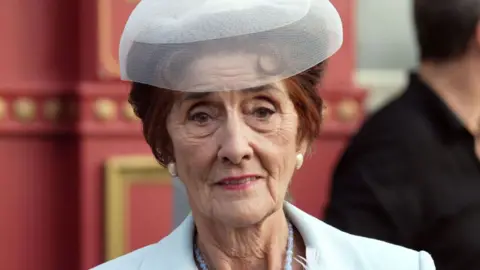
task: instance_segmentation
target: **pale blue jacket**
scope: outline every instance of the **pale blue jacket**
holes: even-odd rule
[[[286,214],[302,236],[306,246],[306,258],[308,262],[308,269],[317,270],[435,270],[434,262],[429,254],[423,251],[419,252],[384,242],[348,234],[328,225],[314,217],[307,214],[291,204],[285,203]],[[194,259],[192,255],[194,226],[193,218],[190,214],[181,225],[168,236],[157,243],[145,247],[93,268],[95,270],[197,270]]]

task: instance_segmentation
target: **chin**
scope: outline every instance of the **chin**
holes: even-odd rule
[[[238,203],[230,202],[222,205],[222,209],[217,210],[215,218],[219,220],[223,223],[227,225],[232,227],[239,228],[251,226],[260,223],[274,212],[275,212],[275,207],[273,206],[262,205],[254,202],[250,203],[242,202],[244,203]]]

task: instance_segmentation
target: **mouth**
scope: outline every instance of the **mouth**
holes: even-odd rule
[[[246,176],[232,177],[225,178],[215,184],[217,186],[230,190],[238,190],[245,189],[249,187],[257,181],[257,180],[261,178],[259,176],[251,175],[244,175]]]

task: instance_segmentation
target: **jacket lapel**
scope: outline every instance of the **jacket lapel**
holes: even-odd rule
[[[139,270],[168,269],[197,270],[197,268],[193,256],[193,241],[194,225],[193,218],[190,214],[171,234],[156,244],[151,253],[146,255],[145,259]]]
[[[288,217],[301,234],[306,246],[306,259],[308,263],[308,270],[327,269],[334,269],[338,270],[351,269],[356,269],[354,261],[350,256],[342,256],[352,248],[349,243],[338,230],[311,216],[289,203],[285,203],[284,209]],[[191,213],[181,224],[178,228],[160,242],[156,243],[150,253],[146,255],[142,264],[139,270],[168,269],[197,270],[193,255],[193,244],[194,222]]]
[[[347,239],[345,239],[339,231],[314,217],[302,211],[296,207],[286,202],[285,207],[286,214],[302,236],[306,247],[306,260],[308,263],[308,270],[327,269],[343,270],[346,269],[355,269],[362,270],[355,267],[355,261],[349,256],[342,256],[349,251],[351,247]]]

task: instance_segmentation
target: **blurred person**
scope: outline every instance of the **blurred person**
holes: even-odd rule
[[[480,270],[480,173],[480,0],[414,0],[414,16],[421,61],[418,71],[411,74],[409,84],[404,93],[369,118],[360,130],[352,139],[334,171],[330,202],[326,210],[325,219],[327,223],[350,233],[382,240],[414,249],[428,251],[433,257],[439,270]]]
[[[96,270],[120,270],[267,269],[384,270],[430,270],[435,268],[430,254],[343,233],[284,201],[292,176],[302,165],[304,156],[319,133],[322,116],[322,100],[317,94],[316,86],[323,72],[323,63],[340,48],[343,39],[341,19],[330,1],[290,0],[187,0],[167,1],[143,0],[136,6],[127,23],[120,44],[120,66],[123,79],[133,81],[129,99],[142,123],[145,138],[158,162],[185,185],[192,213],[170,235],[158,242],[101,265]]]

